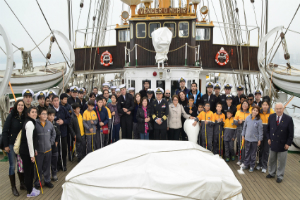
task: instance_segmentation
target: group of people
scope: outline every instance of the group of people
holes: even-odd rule
[[[160,88],[150,89],[150,80],[144,81],[142,90],[135,94],[134,88],[126,89],[126,85],[121,85],[117,88],[107,83],[102,84],[102,94],[98,95],[98,88],[94,87],[92,92],[87,96],[86,89],[73,86],[58,97],[54,91],[33,93],[29,88],[23,91],[23,99],[16,102],[13,109],[6,119],[3,130],[3,141],[5,149],[9,157],[9,175],[13,195],[19,196],[15,181],[15,167],[17,162],[17,169],[20,182],[20,190],[27,190],[27,197],[39,196],[40,192],[40,178],[44,176],[44,187],[54,188],[52,182],[58,181],[57,174],[58,170],[67,171],[67,157],[71,162],[76,155],[78,163],[89,153],[115,142],[121,138],[126,139],[175,140],[189,140],[183,129],[183,124],[186,119],[194,120],[193,126],[200,125],[198,143],[215,154],[224,155],[226,161],[233,160],[238,156],[238,164],[245,169],[250,167],[250,172],[254,171],[256,155],[259,147],[259,163],[256,169],[266,173],[268,163],[269,174],[266,178],[273,178],[277,170],[277,182],[282,182],[287,154],[287,149],[291,145],[293,137],[293,122],[291,118],[283,113],[284,107],[279,102],[275,107],[276,115],[270,107],[270,97],[262,97],[262,91],[258,90],[246,96],[242,85],[237,86],[238,93],[236,97],[231,95],[232,84],[224,84],[225,94],[220,93],[221,85],[217,83],[206,83],[206,95],[200,92],[196,83],[192,83],[190,90],[185,87],[186,79],[182,76],[178,81],[180,86],[171,98],[171,91]],[[14,143],[21,130],[20,155],[14,152]],[[36,108],[31,105],[34,97],[39,104]],[[237,155],[234,150],[234,140],[237,144]]]

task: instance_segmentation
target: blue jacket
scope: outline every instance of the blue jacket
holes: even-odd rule
[[[283,114],[283,115],[280,122],[278,126],[277,127],[276,117],[276,113],[269,115],[267,134],[267,139],[271,139],[271,150],[277,152],[281,152],[286,151],[284,148],[285,144],[291,146],[293,140],[294,134],[294,126],[293,121],[291,117],[285,114]]]
[[[185,87],[184,91],[183,89],[182,91],[181,88],[176,89],[175,92],[177,96],[180,92],[181,91],[185,92],[185,94],[188,94],[190,90]]]
[[[95,106],[94,111],[96,112],[99,123],[100,122],[98,114],[100,115],[101,122],[105,123],[104,124],[104,125],[108,124],[109,120],[107,109],[104,107],[101,108],[101,111],[99,111],[99,108],[97,111],[98,106]],[[97,130],[100,130],[100,126],[98,122],[97,125]]]
[[[200,100],[202,96],[202,94],[198,89],[197,91],[196,98],[194,99],[194,103],[196,106],[197,100],[201,101]],[[186,96],[189,100],[189,96],[193,96],[192,91],[191,89]]]
[[[64,138],[62,137],[67,137],[68,128],[69,122],[70,124],[71,117],[69,113],[66,109],[66,108],[60,105],[59,108],[59,109],[57,112],[53,106],[52,107],[56,112],[54,120],[55,122],[59,119],[61,119],[65,122],[61,125],[60,124],[61,137]]]

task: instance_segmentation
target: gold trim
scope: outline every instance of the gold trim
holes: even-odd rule
[[[210,41],[211,40],[211,36],[210,32],[211,34],[211,29],[207,27],[203,27],[199,28],[196,27],[195,33],[196,33],[195,37],[196,35],[196,41]],[[197,29],[209,29],[209,39],[207,40],[197,40]]]
[[[126,41],[120,41],[120,32],[123,31],[128,31],[130,35],[130,30],[129,29],[125,29],[123,30],[118,30],[118,41],[119,43],[123,43],[130,42],[130,37],[129,35],[129,40],[128,41],[124,40]]]
[[[163,23],[163,27],[165,27],[165,24],[168,23],[174,23],[175,24],[174,31],[174,36],[171,38],[175,38],[176,36],[176,29],[177,31],[176,26],[177,25],[175,21],[168,21]]]
[[[153,24],[159,24],[160,25],[159,29],[160,27],[161,29],[161,23],[159,22],[150,22],[148,25],[148,37],[151,38],[153,38],[151,36],[150,29],[150,25]]]
[[[167,120],[167,117],[164,115],[162,118],[165,120]]]
[[[153,113],[152,118],[155,119],[156,117],[155,113],[154,115]]]
[[[139,22],[137,23],[136,24],[136,38],[141,39],[142,38],[146,38],[147,36],[147,26],[145,22]],[[138,37],[137,31],[138,29],[137,28],[138,24],[144,24],[145,26],[145,37]]]
[[[187,21],[182,21],[178,23],[178,37],[181,38],[188,38],[189,36],[189,22]],[[184,24],[182,23],[187,23],[188,25],[188,36],[180,36],[180,24]]]

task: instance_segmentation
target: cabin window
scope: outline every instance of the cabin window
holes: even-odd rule
[[[130,24],[130,38],[133,39],[133,24]]]
[[[166,27],[168,27],[171,32],[172,32],[173,36],[173,38],[176,37],[176,30],[175,32],[176,28],[176,23],[174,22],[165,22],[163,26]]]
[[[178,80],[171,80],[171,96],[175,95],[175,91],[179,88],[179,85]]]
[[[163,80],[157,80],[156,83],[156,88],[160,87],[161,88],[165,91],[165,81]]]
[[[161,24],[156,22],[153,22],[149,23],[149,29],[148,27],[149,31],[149,38],[152,38],[152,32],[156,30],[161,27]]]
[[[119,33],[119,35],[118,35],[119,37],[119,42],[130,42],[129,30],[119,30],[118,34]]]
[[[210,40],[210,28],[197,28],[196,31],[196,40],[201,41]]]
[[[130,87],[134,87],[135,89],[135,80],[127,80],[127,87],[129,88]]]
[[[187,22],[179,22],[179,37],[183,37],[184,38],[189,37],[189,23]]]
[[[136,26],[136,37],[139,38],[145,38],[146,36],[146,23],[137,23]]]
[[[192,29],[192,37],[195,38],[195,33],[196,35],[195,31],[196,33],[195,22],[193,22]]]

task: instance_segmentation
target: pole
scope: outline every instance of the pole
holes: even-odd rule
[[[127,55],[127,50],[126,46],[124,46],[125,50],[125,66],[126,68]]]
[[[187,66],[187,43],[185,43],[185,66]]]
[[[267,34],[268,30],[268,0],[265,0],[266,6],[266,20],[265,24],[266,22],[265,27],[265,34]],[[267,55],[267,41],[265,44],[265,58]],[[267,64],[267,57],[265,60],[265,67]],[[270,89],[271,91],[271,88]]]
[[[206,111],[205,113],[205,134],[206,146],[206,150],[207,148],[207,139],[206,126]]]
[[[136,68],[138,66],[137,63],[137,44],[135,44],[135,56],[136,64]]]
[[[70,0],[66,0],[68,1],[68,19],[69,33],[69,40],[72,41],[72,36],[71,31],[72,33],[71,26],[70,11],[71,7],[70,4]]]

